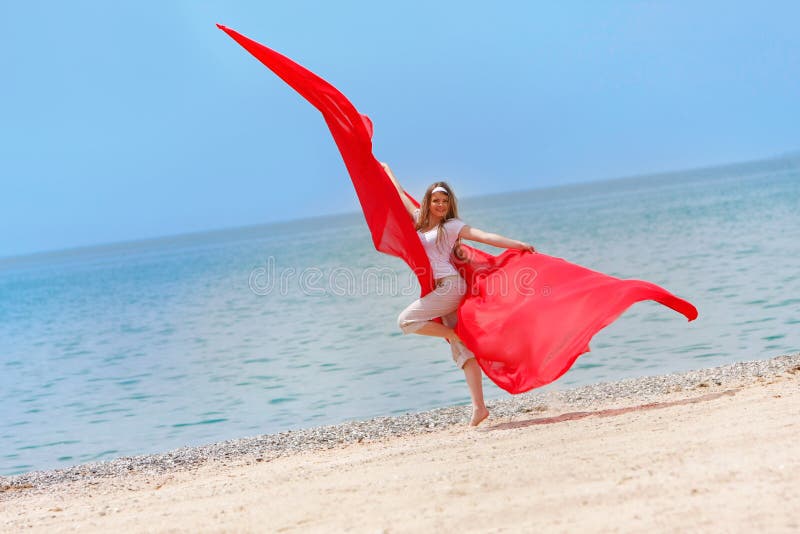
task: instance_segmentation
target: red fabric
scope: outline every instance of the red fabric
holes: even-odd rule
[[[459,309],[458,335],[473,352],[485,374],[500,387],[511,393],[520,393],[551,382],[567,371],[578,357],[589,350],[588,344],[593,335],[612,322],[633,303],[651,298],[683,314],[691,321],[697,317],[697,311],[692,304],[649,282],[617,279],[545,254],[508,250],[496,257],[463,245],[465,257],[455,262],[468,284],[468,294]],[[362,114],[332,85],[284,56],[222,25],[218,26],[305,98],[321,112],[340,151],[356,191],[376,249],[403,259],[418,277],[422,296],[434,289],[430,264],[409,216],[394,186],[372,153],[372,122]]]

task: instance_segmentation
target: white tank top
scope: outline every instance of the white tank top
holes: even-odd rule
[[[436,279],[446,276],[459,274],[450,260],[450,256],[460,231],[466,224],[459,219],[454,218],[447,220],[444,224],[444,233],[442,241],[437,244],[438,226],[426,232],[418,231],[418,235],[429,259],[433,272],[434,279]],[[415,222],[419,220],[420,210],[416,209],[414,212],[414,218]]]

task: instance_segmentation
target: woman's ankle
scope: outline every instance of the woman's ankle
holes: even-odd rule
[[[477,426],[489,416],[489,411],[485,406],[479,407],[479,405],[473,405],[473,413],[470,421],[469,426]]]

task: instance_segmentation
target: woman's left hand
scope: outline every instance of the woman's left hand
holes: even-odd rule
[[[533,245],[526,243],[522,242],[521,245],[520,250],[526,251],[531,253],[535,253],[536,251]]]

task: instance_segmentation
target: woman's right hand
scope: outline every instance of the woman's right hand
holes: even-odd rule
[[[389,166],[386,162],[379,162],[381,166],[384,170],[392,182],[396,187],[398,191],[402,191],[401,187],[399,183]]]
[[[414,214],[416,207],[407,196],[399,182],[386,162],[378,162],[382,167],[389,178],[394,185],[404,205],[413,222],[414,219]]]

